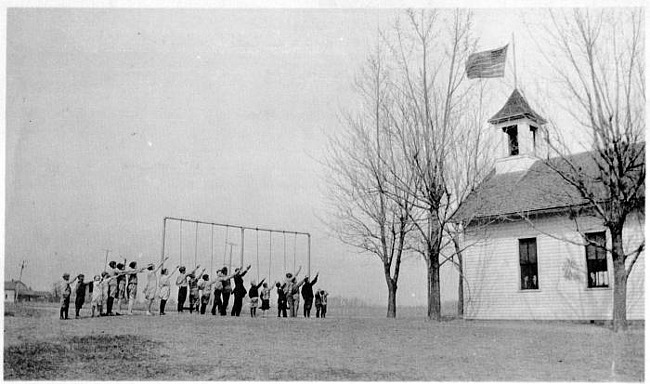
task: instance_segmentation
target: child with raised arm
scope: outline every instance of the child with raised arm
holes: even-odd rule
[[[287,316],[287,304],[286,295],[284,290],[286,286],[286,284],[281,285],[281,283],[280,282],[276,282],[275,287],[276,285],[276,292],[278,297],[277,301],[278,309],[278,316],[276,317],[281,317],[282,313],[282,317],[286,318]]]
[[[241,268],[236,268],[233,278],[234,284],[235,286],[233,291],[234,297],[234,301],[231,313],[231,316],[240,316],[243,300],[247,292],[244,286],[243,277],[250,269],[252,265],[248,265],[242,272]]]
[[[197,274],[196,270],[188,276],[188,283],[190,303],[190,307],[189,309],[190,313],[196,310],[198,314],[199,294],[199,290],[198,286],[199,276],[201,276],[205,270],[205,267],[201,272]]]
[[[228,276],[228,268],[224,266],[221,271],[221,277],[220,277],[222,288],[222,301],[220,313],[221,316],[225,316],[227,313],[227,309],[229,302],[229,298],[232,290],[231,285],[230,279],[236,274],[234,273]]]
[[[197,265],[193,271],[189,273],[186,273],[186,269],[183,265],[179,267],[179,271],[180,275],[176,278],[176,284],[179,288],[178,292],[177,305],[177,311],[182,314],[184,305],[187,298],[188,290],[188,275],[195,273],[199,266]]]
[[[159,293],[160,303],[160,315],[165,315],[165,307],[168,299],[169,299],[171,292],[171,276],[180,268],[177,266],[173,269],[171,274],[169,274],[169,270],[166,268],[161,269],[161,277],[159,285],[160,289]]]
[[[91,317],[95,318],[95,313],[97,313],[97,317],[101,316],[102,312],[102,306],[104,298],[104,286],[102,283],[103,277],[108,276],[107,272],[102,272],[102,275],[95,275],[93,279],[93,290],[91,302]]]
[[[263,314],[263,317],[265,317],[266,311],[270,309],[270,302],[271,290],[268,286],[266,282],[264,282],[260,297],[262,303],[260,308]]]
[[[142,272],[149,267],[149,265],[139,269],[137,267],[137,261],[132,261],[129,265],[129,270],[126,271],[127,277],[128,308],[128,315],[132,315],[133,308],[137,294],[138,278],[137,274]]]
[[[305,318],[310,318],[310,313],[314,298],[313,287],[316,283],[318,279],[318,273],[316,273],[315,278],[311,281],[309,281],[309,276],[305,277],[303,286],[301,292],[301,294],[304,300],[304,305],[303,314]]]
[[[165,257],[156,267],[154,263],[151,263],[146,267],[147,271],[146,277],[147,281],[143,292],[145,296],[147,303],[147,308],[146,315],[150,316],[153,315],[151,308],[156,295],[157,287],[157,273],[164,263],[169,257]]]
[[[118,282],[116,278],[108,280],[106,287],[108,291],[105,297],[106,303],[106,315],[109,316],[113,315],[112,309],[114,300],[117,295]],[[118,272],[116,264],[117,265],[115,261],[110,261],[108,265],[108,272],[107,270],[108,277],[116,277]]]
[[[214,292],[213,305],[211,311],[212,315],[216,315],[217,311],[221,314],[222,300],[221,301],[223,286],[222,279],[223,275],[221,270],[217,270],[215,279],[213,281],[212,288]]]
[[[261,279],[263,280],[258,284],[253,280],[251,281],[251,285],[249,289],[250,309],[251,318],[252,317],[256,317],[256,310],[258,305],[259,299],[259,290],[260,286],[264,283],[265,279]]]
[[[212,287],[218,283],[217,282],[221,283],[216,279],[210,280],[208,274],[203,274],[202,279],[198,282],[200,301],[201,306],[200,311],[201,314],[205,314],[208,305],[210,301]],[[213,314],[215,314],[214,309],[215,308],[213,305]],[[215,302],[216,300],[216,292],[215,294]]]
[[[63,280],[59,283],[59,288],[61,296],[61,300],[60,317],[61,320],[68,320],[68,313],[70,301],[71,294],[72,290],[70,285],[78,278],[76,277],[71,281],[69,281],[70,275],[69,273],[65,273],[61,276]]]
[[[118,275],[117,282],[117,289],[115,295],[116,300],[117,298],[117,309],[115,313],[117,315],[121,314],[117,311],[122,311],[122,303],[126,298],[126,283],[127,277],[125,273],[125,268],[126,258],[123,263],[118,263],[116,266]]]
[[[92,282],[87,283],[83,281],[85,276],[82,274],[77,275],[77,284],[75,288],[76,295],[75,302],[75,319],[80,319],[80,311],[82,307],[85,302],[86,290],[89,285],[92,285]]]

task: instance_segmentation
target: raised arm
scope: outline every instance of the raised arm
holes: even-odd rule
[[[195,274],[195,273],[200,267],[200,263],[199,266],[198,264],[190,274]]]
[[[169,258],[169,256],[168,256],[166,257],[165,257],[155,269],[154,272],[156,272],[161,269],[164,264]]]
[[[292,275],[294,276],[298,276],[301,270],[302,266],[299,266],[298,270]]]
[[[240,276],[242,277],[250,270],[251,266],[252,265],[248,265],[244,271],[242,272],[241,270],[239,273]]]
[[[312,285],[316,284],[316,283],[318,279],[319,273],[317,272],[314,278],[311,282],[310,285]]]
[[[259,282],[260,283],[256,285],[256,288],[259,289],[263,284],[265,280],[265,278],[263,279]]]

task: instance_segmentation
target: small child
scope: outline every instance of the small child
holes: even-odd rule
[[[104,271],[101,275],[101,279],[100,286],[102,292],[101,295],[102,300],[99,306],[100,310],[98,316],[108,316],[108,301],[110,289],[109,285],[109,281],[113,281],[116,279],[110,279],[108,272]],[[106,309],[106,312],[103,310]],[[94,295],[94,290],[93,293]]]
[[[325,318],[326,317],[327,309],[327,298],[328,294],[325,290],[321,289],[320,291],[321,301],[321,318]]]
[[[59,287],[61,295],[61,299],[60,320],[68,320],[68,313],[70,301],[71,291],[71,284],[78,278],[76,277],[71,281],[69,281],[70,276],[67,272],[62,275],[63,281],[59,282],[61,283]]]
[[[200,308],[200,313],[205,314],[208,303],[209,304],[211,293],[211,287],[212,285],[208,274],[203,274],[202,279],[198,283],[199,294],[201,307]]]
[[[264,318],[265,316],[266,311],[270,309],[270,300],[271,290],[268,286],[266,282],[265,283],[264,281],[263,286],[261,293],[261,298],[262,304],[260,309],[262,310],[263,316]]]
[[[322,304],[321,291],[320,289],[317,289],[314,298],[314,302],[316,310],[316,318],[320,318]]]
[[[263,280],[258,284],[253,280],[251,282],[251,286],[249,290],[250,306],[250,311],[251,317],[256,317],[256,310],[258,305],[259,299],[259,295],[258,291],[260,287],[263,283],[265,279],[261,279]]]
[[[276,286],[278,298],[277,302],[278,308],[278,316],[276,317],[281,317],[281,313],[283,317],[287,318],[287,304],[286,295],[284,289],[285,289],[285,285],[281,285],[280,282],[276,282]]]
[[[170,275],[167,268],[162,268],[159,286],[160,288],[159,294],[160,302],[160,315],[165,315],[165,307],[168,299],[169,299],[171,292],[171,277],[175,272],[175,271],[179,269],[177,265]]]
[[[93,279],[93,290],[91,302],[91,317],[95,318],[94,317],[97,312],[97,317],[101,316],[103,304],[103,296],[102,277],[99,275],[95,275]],[[106,271],[102,273],[107,275]]]
[[[198,282],[199,280],[197,276],[201,276],[205,270],[205,267],[200,273],[196,274],[193,272],[188,275],[188,282],[190,305],[189,310],[191,314],[195,309],[199,314],[198,305],[199,307],[199,293]]]
[[[117,299],[116,307],[117,307],[115,315],[120,315],[120,311],[122,310],[122,304],[126,299],[126,283],[127,277],[125,271],[125,263],[118,263],[116,266],[117,270],[116,273],[119,273],[117,280],[117,288],[115,292],[115,297],[113,297]]]
[[[79,274],[77,277],[78,282],[75,288],[76,295],[75,304],[75,319],[80,319],[80,311],[84,303],[85,303],[86,289],[88,285],[92,285],[92,282],[86,284],[84,281],[85,276],[83,274]]]

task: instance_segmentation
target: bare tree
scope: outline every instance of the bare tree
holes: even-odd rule
[[[578,10],[560,14],[550,11],[550,24],[547,29],[555,43],[555,53],[549,62],[554,68],[571,102],[568,112],[579,125],[589,133],[592,142],[588,145],[589,161],[580,163],[574,160],[581,157],[569,156],[569,151],[564,145],[548,140],[553,158],[547,160],[546,165],[577,190],[582,206],[582,211],[599,218],[610,233],[611,245],[593,244],[605,248],[612,258],[614,267],[613,310],[613,327],[615,331],[626,329],[627,323],[626,306],[627,280],[645,245],[645,239],[631,247],[624,245],[624,227],[634,213],[644,216],[645,168],[645,133],[644,17],[641,9],[610,10]]]
[[[412,197],[406,192],[396,189],[389,179],[396,174],[403,174],[400,169],[403,163],[393,151],[393,131],[390,126],[387,111],[391,108],[390,91],[390,71],[380,45],[369,57],[355,84],[363,104],[358,111],[346,113],[342,132],[330,138],[330,149],[327,163],[330,173],[328,180],[330,188],[330,204],[332,208],[332,220],[328,223],[341,241],[362,251],[374,254],[381,260],[388,291],[387,317],[396,318],[396,298],[401,261],[405,251],[408,234],[413,228],[409,213],[413,208]]]
[[[441,321],[440,282],[440,265],[446,261],[453,259],[454,252],[441,260],[441,254],[451,244],[449,234],[454,232],[450,228],[453,216],[469,193],[485,175],[489,169],[484,138],[476,123],[482,116],[482,112],[477,111],[477,102],[482,98],[481,87],[464,80],[464,61],[475,45],[470,33],[471,27],[471,13],[459,10],[440,12],[433,10],[407,11],[405,17],[398,20],[391,35],[385,38],[391,48],[399,77],[395,80],[394,97],[396,107],[391,110],[391,116],[394,126],[399,127],[397,135],[402,158],[406,160],[409,177],[405,179],[398,175],[392,179],[398,182],[397,189],[407,192],[414,198],[415,208],[410,214],[419,237],[418,249],[427,263],[428,297],[428,318]],[[405,181],[413,180],[414,184],[408,185]]]

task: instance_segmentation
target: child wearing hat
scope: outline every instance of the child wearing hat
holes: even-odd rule
[[[76,277],[71,281],[69,281],[70,275],[69,273],[64,273],[62,276],[62,280],[59,285],[60,292],[61,296],[60,304],[61,302],[60,317],[61,320],[68,320],[68,313],[70,301],[71,291],[71,284],[78,278]]]

